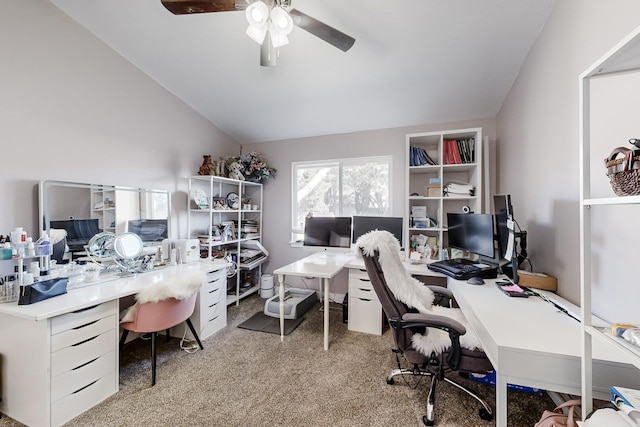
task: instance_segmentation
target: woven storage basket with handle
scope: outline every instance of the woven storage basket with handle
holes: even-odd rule
[[[609,156],[605,159],[606,173],[609,178],[613,190],[616,195],[621,196],[640,195],[640,150],[633,150],[623,147],[618,147],[613,150]]]

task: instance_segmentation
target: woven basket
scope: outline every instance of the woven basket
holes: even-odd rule
[[[610,180],[611,187],[617,196],[623,196],[640,195],[640,150],[633,150],[623,147],[618,147],[613,150],[609,157],[605,158],[606,173]]]

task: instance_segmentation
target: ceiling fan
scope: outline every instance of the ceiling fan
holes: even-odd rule
[[[271,66],[276,64],[277,48],[289,42],[286,36],[291,30],[293,24],[345,52],[353,46],[355,39],[342,32],[299,11],[291,8],[291,0],[161,0],[164,7],[174,14],[179,15],[185,14],[236,11],[244,10],[247,14],[247,18],[250,24],[247,34],[261,45],[260,66]]]

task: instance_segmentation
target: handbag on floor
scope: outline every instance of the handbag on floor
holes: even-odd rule
[[[574,417],[574,413],[575,407],[581,404],[581,399],[573,399],[575,400],[570,400],[558,406],[552,411],[545,410],[542,415],[541,419],[533,427],[579,427]],[[561,409],[568,408],[568,413],[566,416]]]

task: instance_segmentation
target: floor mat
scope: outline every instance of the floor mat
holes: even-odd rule
[[[252,316],[252,317],[237,326],[240,328],[275,334],[280,334],[280,327],[279,318],[277,318],[265,315],[264,312],[258,312]],[[284,319],[284,334],[288,335],[300,325],[305,318],[301,317],[297,319]]]

